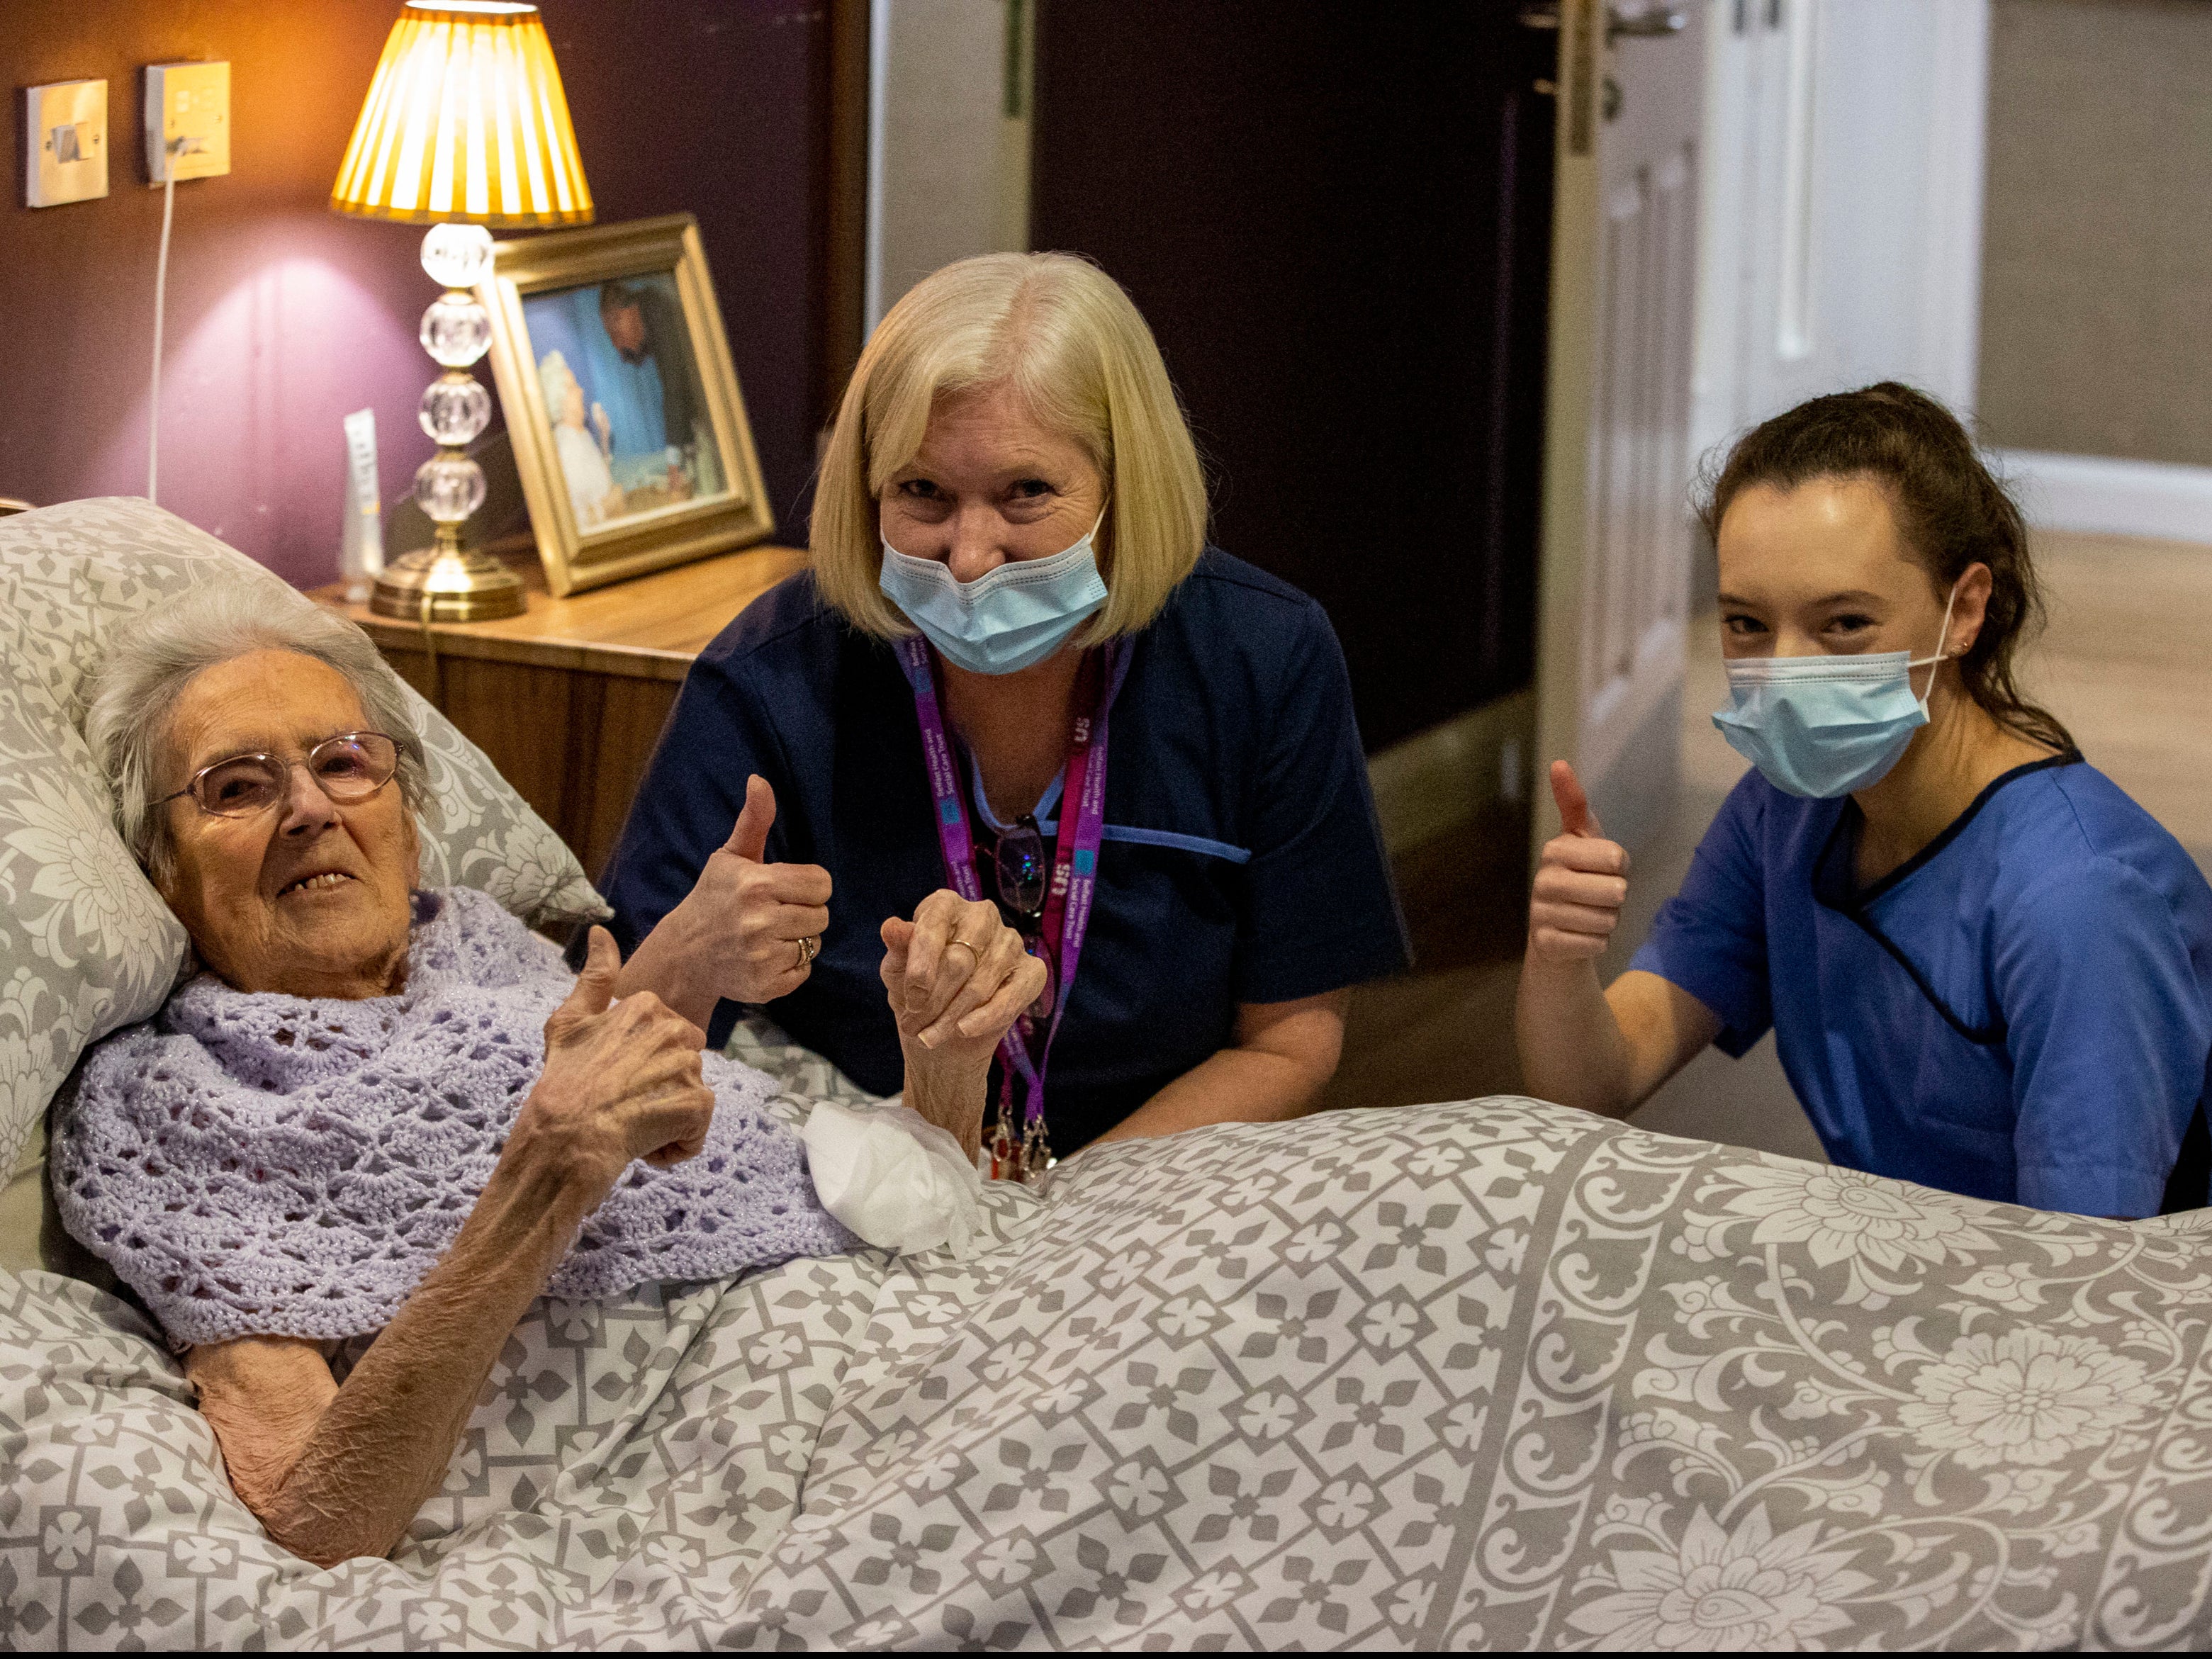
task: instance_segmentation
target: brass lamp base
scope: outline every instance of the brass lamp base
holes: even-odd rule
[[[497,559],[478,550],[462,550],[442,546],[413,551],[398,557],[377,577],[368,607],[374,614],[399,620],[428,623],[467,623],[495,620],[521,615],[526,608],[525,586],[520,579]]]

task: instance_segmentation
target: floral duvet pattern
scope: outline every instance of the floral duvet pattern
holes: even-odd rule
[[[393,1559],[318,1571],[273,1548],[234,1498],[177,1370],[123,1305],[45,1274],[0,1282],[0,1642],[10,1645],[533,1646],[1815,1648],[2203,1645],[2212,1559],[2212,1243],[2183,1222],[2126,1225],[2042,1214],[1711,1145],[1673,1140],[1522,1100],[1491,1100],[1231,1128],[1103,1149],[1060,1170],[1047,1195],[994,1192],[990,1244],[965,1261],[860,1255],[597,1304],[538,1304],[507,1346],[439,1495]]]

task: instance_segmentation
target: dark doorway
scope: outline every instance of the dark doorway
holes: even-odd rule
[[[1552,103],[1533,84],[1549,72],[1550,36],[1521,26],[1516,5],[1290,5],[1243,0],[1042,0],[1037,27],[1031,246],[1088,253],[1127,287],[1152,325],[1191,416],[1215,490],[1215,541],[1320,599],[1343,638],[1367,747],[1377,750],[1529,681],[1532,663],[1551,205]]]

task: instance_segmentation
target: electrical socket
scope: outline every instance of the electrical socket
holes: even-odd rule
[[[107,195],[106,81],[94,79],[33,87],[26,89],[26,206],[44,208]]]
[[[226,61],[150,64],[146,70],[144,109],[149,183],[156,185],[172,178],[181,180],[225,174],[230,173],[229,64]]]

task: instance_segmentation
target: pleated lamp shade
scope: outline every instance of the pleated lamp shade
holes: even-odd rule
[[[330,204],[349,216],[414,223],[458,220],[503,229],[589,223],[594,212],[551,46],[536,6],[497,0],[410,0],[390,34],[341,167]]]

